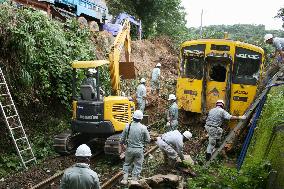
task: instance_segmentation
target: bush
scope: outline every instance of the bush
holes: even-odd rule
[[[16,8],[5,3],[0,6],[0,54],[3,55],[0,59],[1,67],[4,67],[5,73],[11,86],[13,86],[13,92],[22,104],[26,104],[33,101],[39,101],[45,103],[57,101],[66,105],[70,104],[72,76],[71,62],[75,60],[91,60],[96,59],[95,51],[95,47],[91,40],[91,32],[87,29],[81,29],[75,19],[62,23],[51,19],[44,13],[27,8]]]
[[[267,179],[269,170],[266,162],[260,162],[262,163],[252,165],[238,172],[236,168],[229,168],[225,166],[220,164],[216,164],[208,168],[202,167],[197,165],[195,168],[198,174],[197,178],[192,178],[188,180],[188,188],[193,189],[197,189],[201,188],[204,189],[221,188],[219,189],[227,188],[236,189],[243,188],[250,189],[261,188],[265,188],[265,184]]]

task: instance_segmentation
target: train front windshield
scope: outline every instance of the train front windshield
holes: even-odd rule
[[[260,73],[259,72],[262,58],[262,54],[246,49],[237,47],[236,50],[235,60],[234,64],[233,73],[233,83],[237,84],[256,85],[257,82],[259,78]]]

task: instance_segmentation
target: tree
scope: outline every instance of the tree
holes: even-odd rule
[[[276,16],[274,17],[279,18],[281,18],[283,22],[282,26],[284,29],[284,8],[280,8],[278,11]]]
[[[156,1],[148,0],[135,0],[131,1],[123,0],[116,0],[112,1],[108,1],[109,7],[112,14],[118,14],[122,11],[126,12],[137,17],[142,20],[143,28],[143,34],[145,38],[150,38],[158,36],[165,35],[169,36],[179,41],[188,36],[188,30],[186,27],[186,23],[185,16],[186,14],[184,9],[181,5],[181,0],[154,0]]]

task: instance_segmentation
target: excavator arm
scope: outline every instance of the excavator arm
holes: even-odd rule
[[[120,82],[120,75],[119,62],[120,56],[123,48],[124,46],[125,52],[125,60],[124,64],[130,63],[130,58],[131,48],[130,43],[131,45],[130,30],[130,23],[128,19],[127,18],[124,22],[122,30],[119,32],[115,39],[110,51],[109,56],[111,81],[112,90],[112,94],[119,96],[121,95]],[[129,70],[134,70],[134,68],[132,69],[130,68]],[[132,65],[134,64],[130,64],[128,65]]]
[[[140,41],[142,37],[142,25],[141,20],[136,20],[135,17],[130,15],[126,13],[120,13],[117,17],[115,21],[115,24],[122,24],[120,23],[127,19],[129,20],[129,22],[138,27],[138,37]]]

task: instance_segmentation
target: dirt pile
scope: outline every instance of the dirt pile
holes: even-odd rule
[[[171,40],[165,37],[161,37],[153,40],[146,40],[136,41],[132,42],[132,49],[131,58],[134,62],[137,69],[137,78],[136,85],[130,90],[133,97],[135,97],[135,91],[139,81],[143,76],[146,80],[147,94],[147,99],[146,112],[150,117],[150,122],[154,122],[160,120],[164,117],[164,113],[167,108],[167,98],[169,93],[174,93],[176,87],[175,83],[177,76],[177,65],[178,61],[177,50],[175,49]],[[152,95],[150,91],[151,90],[150,83],[152,70],[157,63],[161,63],[161,86],[160,97],[157,95]]]
[[[147,97],[146,113],[150,116],[150,124],[164,117],[164,113],[167,108],[167,98],[170,93],[175,93],[177,73],[178,55],[177,49],[174,45],[173,41],[166,37],[161,37],[151,40],[139,40],[131,42],[131,61],[133,61],[135,65],[136,73],[136,79],[128,80],[121,80],[121,86],[122,90],[127,96],[131,96],[135,101],[136,95],[136,88],[139,83],[139,81],[142,77],[146,79]],[[93,41],[96,45],[96,52],[98,59],[108,59],[108,55],[111,46],[114,40],[113,36],[107,32],[100,32],[94,34]],[[151,91],[150,83],[152,70],[157,63],[161,63],[161,86],[160,97],[157,95],[152,95],[150,91]],[[121,53],[120,61],[125,61],[125,55],[123,49]]]

